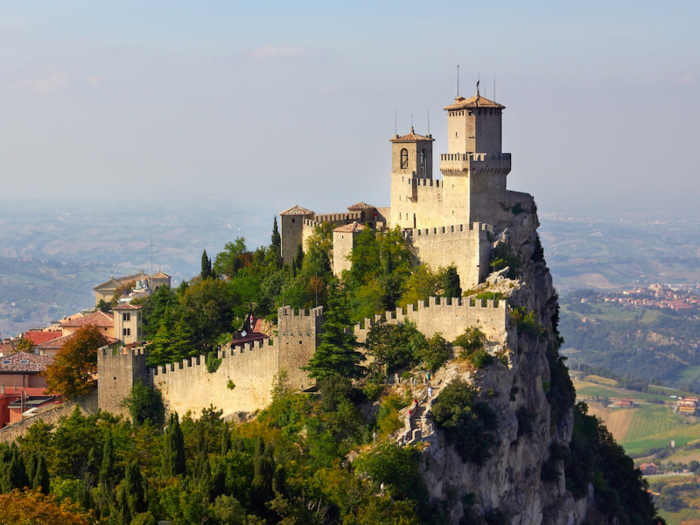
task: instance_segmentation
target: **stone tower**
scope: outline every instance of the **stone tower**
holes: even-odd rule
[[[399,225],[403,228],[416,228],[417,215],[413,207],[406,204],[416,202],[416,188],[422,181],[429,180],[432,186],[432,169],[433,155],[432,148],[434,140],[431,135],[422,136],[415,133],[412,126],[410,133],[402,136],[396,135],[391,139],[392,147],[391,202],[391,217],[390,222],[392,226]]]
[[[348,258],[355,246],[355,239],[365,228],[365,226],[354,221],[353,223],[335,228],[333,231],[333,272],[336,277],[340,277],[343,271],[351,269],[352,264]]]
[[[440,169],[444,177],[445,196],[444,203],[446,217],[470,224],[474,222],[494,223],[506,193],[506,178],[511,169],[511,161],[510,154],[502,153],[502,113],[504,106],[480,96],[478,89],[476,95],[468,99],[457,97],[454,103],[444,108],[448,115],[448,153],[440,155]]]
[[[297,253],[298,245],[303,243],[303,232],[304,220],[313,220],[315,215],[313,211],[308,210],[297,205],[280,213],[281,223],[281,253],[284,263],[290,264]]]

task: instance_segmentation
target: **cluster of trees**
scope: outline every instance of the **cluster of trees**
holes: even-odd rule
[[[343,323],[346,328],[368,317],[434,296],[457,297],[462,295],[459,276],[454,267],[431,270],[427,265],[413,266],[413,253],[398,229],[377,233],[368,226],[358,237],[351,258],[352,267],[338,280],[332,274],[332,223],[321,224],[306,242],[305,250],[300,246],[291,266],[283,264],[281,256],[281,239],[275,218],[270,245],[249,252],[242,237],[228,244],[213,259],[203,252],[201,275],[189,282],[184,282],[175,290],[162,285],[150,298],[143,300],[143,338],[149,341],[149,365],[156,366],[178,361],[194,355],[210,353],[216,346],[227,342],[249,312],[260,318],[276,319],[277,308],[283,305],[299,308],[328,307],[332,289],[336,288],[344,303],[348,314]]]
[[[28,501],[40,501],[44,523],[75,523],[156,524],[158,520],[170,520],[178,524],[207,523],[224,525],[277,523],[298,524],[354,523],[359,524],[414,524],[447,523],[442,502],[431,503],[419,467],[420,453],[413,447],[402,447],[381,441],[377,447],[362,453],[353,464],[345,463],[345,455],[353,448],[373,442],[373,432],[382,432],[376,417],[366,418],[358,406],[367,399],[345,379],[335,376],[322,379],[323,403],[312,396],[290,394],[282,376],[275,387],[273,403],[252,422],[236,426],[224,421],[219,410],[207,409],[196,419],[190,413],[181,418],[175,413],[161,425],[137,413],[133,423],[103,412],[84,417],[77,409],[55,427],[39,421],[13,446],[0,444],[1,472],[11,472],[11,482],[1,486],[0,509],[12,503],[18,523],[31,523]],[[158,411],[141,401],[139,409],[150,415]],[[43,499],[32,487],[50,494]]]

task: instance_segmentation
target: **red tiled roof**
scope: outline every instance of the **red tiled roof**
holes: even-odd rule
[[[29,330],[22,336],[26,339],[30,340],[32,344],[36,346],[36,345],[62,337],[62,332],[57,330],[49,331]]]
[[[505,109],[505,106],[502,105],[482,97],[478,94],[468,99],[461,97],[457,97],[454,103],[445,107],[444,110],[470,109],[475,108],[486,108]]]
[[[60,350],[71,338],[75,337],[76,333],[74,333],[37,345],[37,348],[41,350]],[[107,336],[103,336],[109,345],[116,343],[119,340]]]
[[[101,311],[97,311],[84,317],[61,322],[61,327],[81,327],[89,325],[93,325],[97,327],[110,327],[114,326],[113,314],[107,313]]]
[[[53,359],[49,357],[27,352],[16,352],[16,353],[0,358],[0,373],[7,373],[22,372],[37,373],[45,371],[47,366],[53,362]]]
[[[376,207],[365,203],[361,201],[358,203],[348,207],[347,209],[350,210],[363,210],[376,209]]]
[[[286,210],[282,212],[280,212],[280,215],[314,215],[314,212],[304,208],[297,205],[295,205],[295,206]]]
[[[430,135],[426,136],[422,136],[415,133],[412,126],[410,133],[406,135],[402,136],[395,135],[391,142],[403,142],[424,141],[435,141]]]
[[[143,308],[141,305],[133,305],[129,303],[125,303],[119,305],[112,310],[139,310]]]
[[[354,221],[353,223],[338,227],[333,230],[333,232],[351,232],[351,233],[363,231],[367,227]]]

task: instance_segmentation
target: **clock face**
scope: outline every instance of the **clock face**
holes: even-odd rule
[[[247,335],[247,333],[244,329],[241,333],[242,338],[243,337],[246,337]]]

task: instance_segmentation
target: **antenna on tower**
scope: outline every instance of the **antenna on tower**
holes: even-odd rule
[[[493,96],[493,100],[495,103],[496,99],[496,76],[494,73],[494,79]]]
[[[153,246],[152,237],[151,235],[150,250],[150,273],[152,277],[153,275],[153,256],[152,258],[153,252]]]
[[[414,125],[413,120],[413,113],[411,113],[411,129],[413,130]]]
[[[428,123],[427,121],[428,127],[427,125],[428,129],[428,135],[430,135],[430,114],[428,109]]]
[[[457,65],[457,73],[456,92],[456,98],[460,97],[459,96],[459,65]]]
[[[395,135],[398,135],[397,128],[397,111],[395,107]]]

